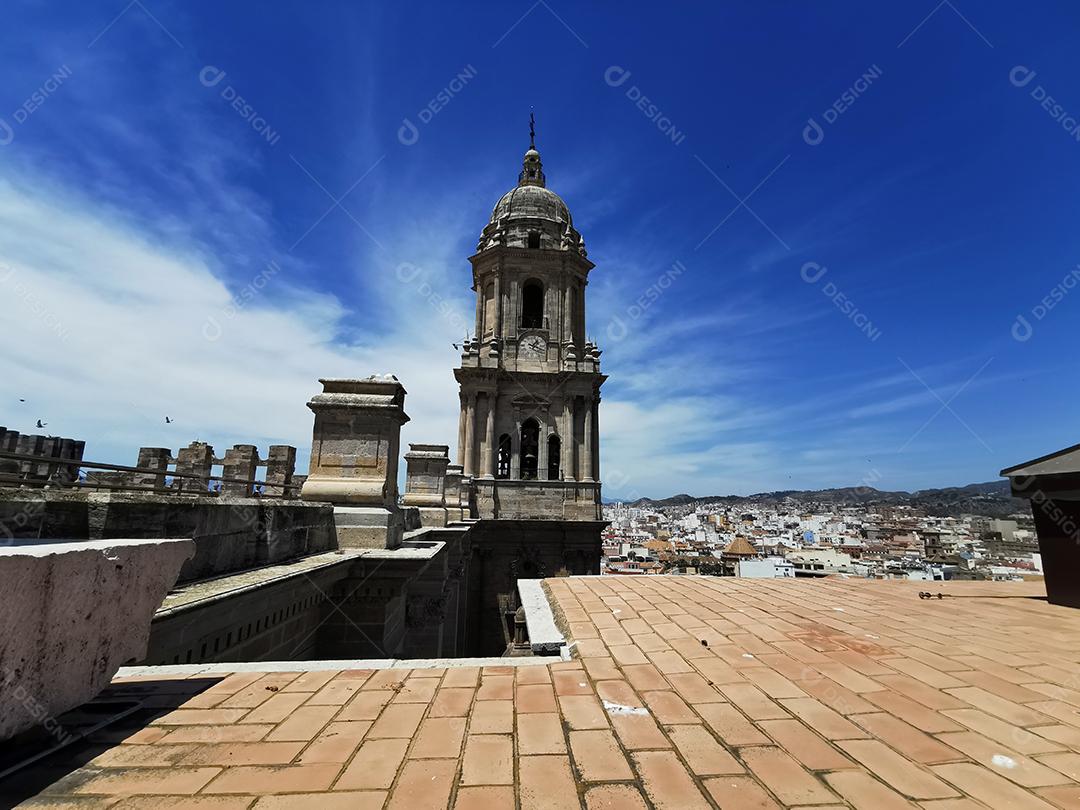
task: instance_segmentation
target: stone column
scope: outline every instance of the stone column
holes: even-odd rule
[[[563,328],[563,342],[568,343],[573,341],[572,321],[573,313],[571,302],[572,290],[572,285],[570,279],[566,278],[564,285]]]
[[[474,288],[476,296],[475,333],[473,333],[478,344],[483,339],[484,323],[483,325],[484,309],[484,300],[483,284],[479,283],[475,283]]]
[[[515,279],[510,282],[510,289],[507,294],[507,309],[505,317],[509,319],[510,323],[508,329],[508,334],[516,337],[519,333],[520,325],[520,283]]]
[[[160,474],[144,473],[133,474],[133,483],[141,486],[152,487],[156,489],[165,489],[165,475],[167,474],[171,453],[170,448],[142,447],[138,453],[138,458],[136,466],[143,468],[152,468],[160,471]]]
[[[521,476],[521,419],[520,410],[515,407],[514,414],[514,423],[513,432],[511,435],[511,454],[510,477],[513,480],[520,480]]]
[[[496,395],[494,391],[489,391],[486,398],[487,404],[485,438],[486,443],[484,461],[485,459],[485,467],[484,478],[494,478],[496,453],[495,442],[495,417]]]
[[[465,476],[471,476],[475,473],[476,447],[476,410],[477,394],[473,390],[467,393],[467,400],[465,453],[462,462]]]
[[[600,472],[599,417],[599,411],[600,397],[596,396],[593,401],[592,408],[593,417],[592,422],[593,433],[592,434],[592,452],[593,460],[592,475],[594,480],[598,482],[601,481]]]
[[[250,481],[256,477],[259,459],[256,445],[236,445],[226,451],[223,461],[223,477],[241,479]],[[222,482],[222,492],[228,495],[244,497],[250,497],[253,493],[254,484],[247,484],[232,482]]]
[[[457,459],[459,464],[464,464],[464,457],[466,450],[466,398],[464,392],[459,392],[459,414]]]
[[[501,284],[501,272],[497,269],[494,276],[494,296],[495,322],[493,331],[495,339],[501,339],[502,335],[503,302]]]
[[[423,526],[445,526],[447,521],[447,511],[444,504],[445,480],[449,463],[448,445],[410,444],[410,452],[405,454],[407,470],[406,475],[406,489],[403,501],[404,505],[419,508]]]
[[[548,421],[548,415],[547,411],[542,409],[538,418],[539,426],[538,459],[537,480],[548,480],[548,434],[549,430]]]
[[[461,505],[461,493],[463,470],[462,465],[448,465],[444,479],[444,505],[446,509],[448,522],[461,520],[463,516]]]
[[[176,461],[176,473],[194,475],[198,478],[186,477],[174,479],[174,487],[179,488],[183,493],[203,494],[207,493],[214,457],[213,447],[203,442],[192,442],[188,447],[179,449]]]
[[[295,471],[296,453],[296,447],[284,445],[271,445],[269,449],[266,463],[265,488],[264,494],[269,497],[298,498],[299,494],[297,490],[288,486],[292,484]]]
[[[589,482],[593,481],[593,398],[589,396],[584,399],[583,448],[580,479]]]
[[[409,420],[404,411],[405,388],[391,375],[374,375],[366,379],[320,379],[324,390],[307,403],[315,415],[310,471],[300,495],[306,500],[330,502],[335,505],[334,514],[339,547],[394,548],[400,546],[405,520],[397,503],[397,468],[401,426]]]
[[[568,396],[564,398],[564,411],[563,418],[564,428],[561,438],[561,476],[564,481],[576,480],[574,465],[575,429],[574,431],[575,416],[574,409],[575,397]]]

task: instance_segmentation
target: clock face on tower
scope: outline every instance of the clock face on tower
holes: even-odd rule
[[[546,341],[541,337],[537,335],[531,335],[522,339],[519,350],[521,357],[540,359],[546,355]]]

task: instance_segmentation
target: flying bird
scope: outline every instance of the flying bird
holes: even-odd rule
[[[167,424],[171,424],[172,422],[171,418],[167,416],[165,416],[165,423]]]
[[[25,402],[26,400],[22,398],[21,398],[17,401],[21,402]]]
[[[41,428],[45,427],[48,423],[43,423],[39,418],[36,423],[36,428]]]

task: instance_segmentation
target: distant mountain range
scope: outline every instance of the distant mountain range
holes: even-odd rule
[[[1019,512],[1029,513],[1029,502],[1011,497],[1009,483],[1005,479],[956,487],[914,491],[884,491],[865,486],[815,490],[791,490],[760,493],[747,496],[722,495],[698,497],[681,494],[658,500],[643,497],[627,504],[631,506],[659,508],[695,507],[702,504],[713,503],[735,506],[744,504],[776,507],[786,504],[803,506],[818,504],[834,506],[855,505],[904,505],[925,509],[928,514],[938,516],[957,516],[963,514],[973,514],[1000,517]]]

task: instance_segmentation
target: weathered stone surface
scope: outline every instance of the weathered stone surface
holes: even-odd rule
[[[399,548],[405,528],[404,513],[399,509],[388,509],[381,507],[343,506],[334,506],[334,523],[339,548]]]
[[[410,444],[410,452],[405,454],[407,469],[405,494],[402,502],[408,506],[414,506],[419,509],[422,522],[425,526],[446,526],[448,516],[445,501],[445,485],[449,460],[448,445]],[[457,505],[455,492],[455,510]]]
[[[459,521],[468,516],[462,509],[461,498],[463,475],[463,469],[461,465],[447,465],[444,481],[444,501],[447,513],[447,522]]]
[[[406,391],[396,378],[374,377],[366,379],[319,379],[325,389],[309,401],[308,406],[315,414],[313,442],[309,473],[302,492],[303,499],[388,508],[395,508],[397,499],[397,470],[401,425],[409,420],[403,408]]]
[[[146,653],[151,617],[176,579],[182,563],[194,553],[194,542],[186,539],[169,540],[117,540],[74,543],[44,543],[0,548],[0,581],[6,594],[0,604],[0,671],[5,685],[0,691],[0,740],[51,719],[100,693],[123,663],[141,660]]]
[[[331,505],[263,497],[241,498],[186,496],[145,492],[112,492],[0,488],[0,541],[11,539],[63,538],[80,539],[189,537],[195,541],[196,553],[181,569],[179,582],[216,576],[337,548]]]
[[[398,548],[404,529],[404,520],[397,503],[397,475],[401,425],[409,420],[403,408],[406,391],[393,375],[373,376],[366,379],[319,379],[325,389],[307,404],[315,416],[310,470],[301,493],[302,499],[334,503],[339,547]]]

